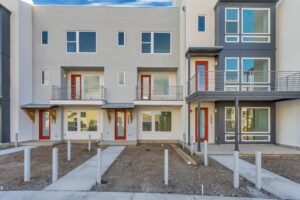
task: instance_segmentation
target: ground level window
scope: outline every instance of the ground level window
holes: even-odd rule
[[[94,132],[98,130],[98,112],[96,111],[68,111],[67,114],[67,130],[71,132],[78,132],[76,131],[85,132]]]
[[[142,114],[142,131],[152,131],[152,117],[151,113],[147,112],[146,112]]]
[[[73,112],[69,111],[67,113],[67,120],[68,126],[67,124],[68,128],[67,127],[68,131],[77,131],[77,112]]]
[[[228,133],[234,133],[235,131],[235,108],[233,107],[229,107],[225,108],[225,132]]]
[[[171,127],[172,121],[171,112],[158,112],[156,113],[155,114],[155,131],[162,132],[169,132],[171,131]]]
[[[270,123],[269,114],[269,108],[242,108],[242,114],[241,112],[242,120],[242,133],[269,133],[269,121]]]

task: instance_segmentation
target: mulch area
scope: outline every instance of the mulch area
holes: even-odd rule
[[[202,165],[195,166],[187,165],[170,145],[148,144],[142,144],[137,146],[128,146],[102,178],[106,183],[100,186],[96,186],[91,190],[98,191],[131,192],[153,192],[166,193],[189,194],[202,194],[202,183],[204,190],[204,195],[214,195],[218,196],[222,195],[227,196],[250,197],[258,196],[257,194],[253,194],[253,190],[248,188],[253,188],[252,184],[242,178],[240,180],[240,189],[234,189],[232,185],[232,173],[228,170],[216,162],[210,159],[208,168]],[[163,177],[163,166],[164,160],[163,153],[165,148],[169,148],[169,186],[164,186]],[[198,156],[192,156],[198,163],[202,163],[203,158]],[[269,197],[267,194],[261,194],[265,197]]]
[[[262,168],[278,174],[279,175],[287,178],[298,183],[300,183],[300,167],[299,169],[300,163],[300,155],[262,155]],[[250,155],[252,156],[241,156],[241,160],[242,159],[249,162],[253,164],[255,164],[255,156]]]
[[[52,150],[53,146],[41,146],[31,150],[31,181],[26,183],[23,181],[24,157],[24,151],[0,157],[0,190],[39,190],[43,189],[52,182]],[[67,160],[67,144],[59,144],[54,146],[58,147],[59,157],[59,177],[61,177],[95,155],[96,155],[97,144],[92,144],[92,150],[90,151],[87,150],[87,144],[72,144],[72,159],[69,163]]]

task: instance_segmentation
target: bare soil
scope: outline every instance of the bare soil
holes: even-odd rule
[[[171,146],[167,145],[149,144],[142,144],[144,145],[132,146],[128,146],[104,175],[103,179],[105,183],[100,186],[96,186],[91,190],[98,191],[131,192],[152,192],[167,193],[190,194],[202,194],[201,189],[203,183],[204,195],[217,195],[245,197],[257,197],[257,194],[253,194],[253,190],[248,188],[253,188],[253,185],[247,181],[241,178],[240,181],[240,189],[234,189],[232,185],[232,173],[228,170],[216,162],[210,159],[208,168],[202,165],[196,166],[187,165]],[[164,186],[163,177],[163,170],[164,158],[163,153],[165,148],[169,148],[169,186]],[[203,157],[193,156],[197,163],[202,163]],[[270,196],[263,194],[265,198]]]
[[[262,155],[262,168],[273,172],[278,174],[279,175],[287,178],[298,183],[300,183],[300,167],[299,169],[300,163],[300,155]],[[246,161],[251,162],[249,163],[255,164],[255,156],[250,155],[252,156],[242,156],[241,158]]]
[[[31,150],[31,181],[26,183],[23,181],[24,155],[24,151],[0,157],[0,190],[39,190],[43,189],[52,182],[52,150],[53,146],[40,146],[42,147],[35,148]],[[97,145],[95,144],[92,145],[92,150],[90,151],[87,150],[87,144],[72,144],[72,159],[69,163],[67,160],[67,144],[60,144],[58,145],[54,145],[58,148],[59,156],[59,177],[63,176],[96,154]]]

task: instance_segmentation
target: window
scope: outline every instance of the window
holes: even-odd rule
[[[155,131],[162,132],[170,132],[171,130],[172,119],[171,118],[171,112],[158,112],[156,113],[155,114]]]
[[[77,112],[73,112],[69,111],[67,113],[67,125],[68,123],[67,127],[68,125],[67,130],[70,131],[77,131]]]
[[[145,32],[143,33],[142,34],[142,44],[141,48],[142,53],[169,53],[172,51],[170,50],[171,46],[170,42],[171,38],[170,33],[157,33]]]
[[[124,86],[125,84],[125,72],[118,72],[118,85],[120,86]]]
[[[48,43],[48,31],[42,31],[42,45],[47,45]]]
[[[198,16],[198,32],[205,32],[206,26],[205,25],[206,21],[206,17],[204,16]]]
[[[149,112],[146,112],[142,113],[142,131],[152,131],[152,114]]]
[[[268,58],[242,58],[242,79],[243,83],[269,83],[270,81],[270,77],[269,73],[270,69],[270,59]]]
[[[84,78],[84,95],[85,99],[99,99],[100,97],[100,76],[94,75],[85,75]]]
[[[270,127],[269,128],[270,124],[270,109],[268,108],[242,108],[242,133],[269,133]]]
[[[118,45],[120,46],[124,46],[125,44],[125,33],[123,32],[118,32]]]
[[[167,76],[154,76],[153,82],[154,86],[153,93],[155,95],[169,95],[169,77]]]
[[[225,76],[225,82],[228,83],[238,83],[239,81],[239,58],[225,58],[225,71],[226,69]]]
[[[49,74],[47,70],[42,70],[41,73],[41,85],[48,85],[49,83]]]
[[[235,108],[233,107],[226,107],[225,110],[225,133],[234,133],[235,131]]]
[[[239,9],[237,8],[226,8],[225,11],[225,33],[228,34],[239,34]]]
[[[96,111],[68,111],[67,114],[67,130],[70,132],[78,132],[76,131],[85,132],[94,132],[98,130],[98,112]]]
[[[263,9],[259,8],[255,9],[249,8],[244,8],[242,11],[242,33],[245,34],[269,34],[270,32],[270,10],[268,9]]]
[[[78,52],[83,53],[96,52],[96,32],[78,32],[72,31],[74,32],[67,32],[67,52],[72,53]]]

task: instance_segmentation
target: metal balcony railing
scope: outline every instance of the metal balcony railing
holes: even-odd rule
[[[189,86],[188,91],[188,95],[192,94],[199,91],[206,92],[269,92],[300,92],[300,72],[284,71],[204,71],[198,73],[191,78],[188,83]]]
[[[152,101],[179,101],[183,100],[183,87],[181,86],[169,86],[161,88],[156,88],[152,89],[145,87],[138,86],[137,88],[136,86],[136,98],[137,100]]]
[[[52,86],[52,100],[105,100],[106,92],[106,90],[104,86],[90,87],[82,87],[70,85],[64,85],[60,86]]]

